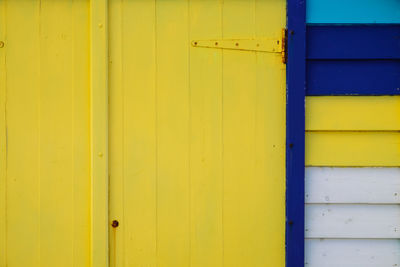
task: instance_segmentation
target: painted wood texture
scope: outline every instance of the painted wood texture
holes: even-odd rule
[[[359,205],[355,204],[351,205],[331,204],[307,204],[305,210],[306,225],[305,230],[306,238],[400,238],[400,205]]]
[[[6,139],[7,135],[6,118],[6,82],[5,75],[0,75],[0,218],[5,218],[0,220],[0,251],[6,251],[7,247],[7,225],[6,221],[7,211],[7,194],[6,196],[7,188],[6,189],[7,182],[6,164],[7,152],[7,143]],[[6,55],[4,47],[6,40],[5,22],[6,6],[4,1],[0,3],[0,42],[3,42],[3,46],[0,50],[0,73],[6,73]],[[0,256],[0,265],[5,266],[7,265],[6,253],[2,253]]]
[[[311,131],[396,131],[400,130],[400,100],[400,96],[312,96],[306,97],[306,130]]]
[[[306,94],[312,96],[337,95],[396,95],[400,94],[400,76],[397,74],[400,67],[400,61],[396,60],[308,60],[307,65],[307,85]]]
[[[108,167],[108,107],[109,103],[108,92],[108,31],[108,0],[92,0],[90,4],[90,17],[91,21],[90,26],[90,71],[90,103],[91,113],[90,120],[91,126],[90,130],[91,152],[91,230],[90,234],[91,240],[91,266],[108,267],[109,263],[109,249],[108,230],[109,226],[108,217],[108,195],[109,191],[108,186],[109,182]]]
[[[305,267],[334,267],[338,266],[343,267],[354,267],[358,266],[369,267],[391,267],[400,265],[400,241],[393,239],[386,240],[384,239],[356,239],[352,240],[346,239],[307,239],[305,242],[306,251],[305,258]]]
[[[306,167],[305,184],[305,202],[314,204],[323,203],[358,203],[381,204],[391,204],[400,203],[400,168],[342,168],[320,167]]]
[[[305,99],[306,69],[306,25],[305,21],[306,11],[306,5],[305,1],[299,0],[287,0],[287,47],[288,53],[287,68],[286,125],[286,212],[286,267],[293,267],[301,266],[304,262],[304,176],[305,138],[304,134],[305,130],[305,107],[304,103]]]
[[[397,132],[306,132],[306,166],[338,166],[342,167],[351,166],[400,166],[400,134]]]
[[[352,25],[311,25],[307,27],[307,56],[308,60],[307,65],[307,95],[398,95],[400,92],[400,78],[397,71],[400,66],[400,42],[398,37],[400,33],[400,26],[396,24],[382,24],[376,25],[372,24]]]
[[[306,165],[327,167],[306,167],[305,189],[306,215],[305,266],[399,266],[398,248],[400,207],[398,198],[400,185],[399,160],[399,105],[397,96],[362,96],[366,95],[398,95],[400,82],[397,70],[400,66],[398,60],[398,25],[315,25],[311,24],[308,29],[308,60],[306,112]],[[399,2],[388,1],[318,1],[308,1],[308,16],[313,16],[313,8],[320,7],[317,16],[321,15],[320,20],[313,23],[375,23],[377,12]],[[369,8],[376,13],[368,15],[370,20],[357,21],[360,10],[366,15],[365,8]],[[366,166],[390,166],[395,168],[365,168]],[[390,9],[384,12],[384,19],[390,18]],[[331,168],[335,166],[342,167],[364,167],[364,168]],[[347,13],[350,20],[339,17]],[[335,12],[334,5],[340,6],[340,11]],[[337,19],[331,20],[327,12]],[[352,97],[339,95],[362,95]],[[327,8],[325,14],[320,8]]]
[[[90,36],[89,1],[25,1],[0,1],[2,37],[7,36],[4,47],[0,48],[2,57],[8,60],[1,62],[1,103],[7,102],[6,109],[1,109],[2,129],[7,129],[6,140],[7,157],[1,157],[1,187],[1,199],[5,199],[6,214],[0,220],[6,221],[6,228],[2,227],[0,237],[3,250],[0,254],[0,266],[90,266],[90,145],[90,71],[89,50]],[[1,137],[2,152],[4,148],[4,139]]]
[[[307,22],[310,23],[400,23],[400,2],[396,0],[321,0],[307,0]]]
[[[281,55],[277,54],[192,47],[191,40],[203,39],[270,37],[279,38],[286,21],[285,13],[286,1],[206,0],[144,1],[140,0],[126,1],[112,0],[110,4],[110,185],[110,220],[116,219],[121,223],[118,228],[110,230],[110,266],[248,266],[285,266],[285,91],[285,67],[281,61]]]
[[[398,190],[400,186],[400,168],[355,168],[307,167],[306,172],[306,215],[305,266],[396,266],[400,261],[398,256],[400,243],[398,233],[400,210],[398,195]]]
[[[324,25],[309,25],[307,28],[307,58],[310,59],[373,59],[400,59],[400,42],[399,38],[400,32],[400,24],[378,24],[334,25],[326,24]]]

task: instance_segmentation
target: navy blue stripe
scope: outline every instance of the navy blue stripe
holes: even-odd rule
[[[395,95],[400,95],[400,60],[309,60],[307,63],[307,95]]]
[[[305,106],[304,108],[305,94],[306,64],[306,35],[305,14],[306,0],[287,0],[288,24],[288,52],[287,75],[287,114],[286,118],[287,122],[286,143],[286,267],[299,267],[304,266],[304,169],[305,161],[304,157],[305,149]]]
[[[307,28],[307,58],[310,59],[400,59],[400,24],[367,24],[365,25],[309,25]]]
[[[400,95],[400,24],[357,24],[349,25],[309,24],[307,28],[307,95]]]

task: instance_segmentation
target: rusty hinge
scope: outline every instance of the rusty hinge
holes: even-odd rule
[[[286,63],[286,31],[287,30],[283,29],[281,39],[265,38],[243,39],[223,39],[201,40],[192,40],[192,47],[210,48],[227,49],[233,50],[252,51],[272,53],[281,53],[283,63]]]
[[[287,62],[287,29],[283,28],[285,29],[282,29],[282,61],[285,65]]]

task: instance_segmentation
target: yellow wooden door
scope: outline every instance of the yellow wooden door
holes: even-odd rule
[[[136,266],[181,267],[239,266],[244,267],[268,266],[275,267],[284,266],[285,250],[284,240],[285,214],[285,68],[279,53],[256,51],[245,46],[243,50],[199,47],[195,45],[195,40],[210,44],[232,39],[251,40],[269,38],[279,40],[286,21],[286,0],[171,0],[111,0],[109,4],[109,105],[110,111],[109,124],[110,224],[115,220],[114,227],[110,227],[110,262],[113,267]]]
[[[0,0],[0,267],[48,267],[52,266],[67,267],[76,266],[82,267],[91,266],[91,173],[90,138],[90,16],[90,2],[83,0],[69,1],[35,0]]]

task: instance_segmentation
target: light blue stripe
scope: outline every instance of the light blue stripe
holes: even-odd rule
[[[307,0],[307,22],[310,23],[400,23],[400,0]]]

